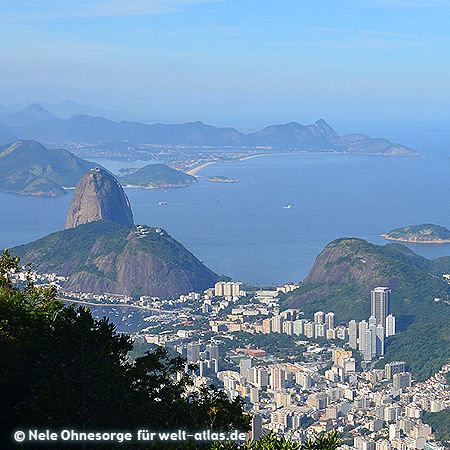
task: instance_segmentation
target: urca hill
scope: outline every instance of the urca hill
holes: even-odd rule
[[[131,208],[125,193],[115,178],[103,169],[94,169],[87,172],[78,184],[70,206],[65,230],[51,234],[37,241],[11,249],[12,253],[21,258],[21,263],[32,263],[34,268],[41,272],[51,272],[67,277],[64,287],[66,291],[121,294],[134,296],[145,295],[169,298],[193,291],[203,290],[215,283],[218,276],[205,266],[181,244],[174,239],[164,230],[143,225],[134,226]]]

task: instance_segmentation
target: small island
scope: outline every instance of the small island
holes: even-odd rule
[[[213,176],[208,178],[208,181],[213,182],[231,183],[235,183],[240,181],[238,179],[234,179],[222,176]]]
[[[188,184],[197,182],[196,178],[183,172],[171,168],[163,164],[150,164],[131,173],[117,177],[119,181],[124,187],[135,187],[149,189],[155,189],[173,187],[187,187]]]
[[[450,230],[442,226],[434,224],[424,224],[420,225],[414,225],[396,229],[382,235],[380,236],[388,240],[392,240],[402,242],[413,243],[436,244],[450,243]]]

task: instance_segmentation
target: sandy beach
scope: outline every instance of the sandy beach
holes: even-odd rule
[[[212,162],[205,163],[199,166],[195,167],[194,168],[187,171],[186,173],[189,175],[193,175],[201,169],[209,165],[216,163],[215,161],[210,161]]]
[[[189,175],[193,175],[197,173],[197,172],[205,167],[216,163],[221,161],[211,161],[198,166],[193,168],[186,172]],[[267,154],[254,154],[256,155],[252,155],[245,157],[237,159],[235,160],[240,162],[249,159],[261,156],[269,155]]]

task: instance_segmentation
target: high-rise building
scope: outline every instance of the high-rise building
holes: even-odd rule
[[[242,359],[241,359],[239,364],[240,368],[240,375],[245,378],[247,379],[247,372],[252,366],[252,359],[250,358],[244,358]]]
[[[386,318],[386,325],[385,329],[386,333],[386,337],[392,336],[395,335],[395,330],[396,324],[395,317],[391,314],[389,314]]]
[[[288,335],[292,335],[293,333],[293,322],[291,321],[284,321],[282,326],[283,330],[283,333]]]
[[[357,324],[355,320],[351,320],[349,323],[349,344],[350,348],[355,349],[357,349]]]
[[[324,323],[325,316],[323,311],[316,311],[318,312],[314,313],[314,322],[317,323]]]
[[[281,314],[284,320],[289,321],[295,321],[297,317],[297,311],[294,309],[290,309],[283,311]]]
[[[385,376],[388,380],[392,378],[394,374],[405,372],[405,362],[403,361],[395,361],[385,365]]]
[[[262,418],[261,416],[256,414],[252,418],[251,438],[253,441],[257,441],[262,435]]]
[[[220,296],[236,298],[240,296],[241,294],[242,287],[242,283],[240,282],[219,282],[215,284],[215,296]]]
[[[329,313],[325,314],[325,324],[327,325],[328,329],[334,329],[337,325],[337,317],[335,313],[333,312],[327,312]]]
[[[368,328],[367,327],[364,331],[363,337],[364,346],[363,353],[363,357],[365,361],[371,361],[373,356],[373,352],[372,345],[373,344],[372,339],[372,330]]]
[[[377,357],[382,356],[384,356],[384,343],[385,335],[384,328],[380,323],[376,328],[375,335],[376,333],[376,355]]]
[[[251,388],[250,391],[250,402],[254,404],[257,403],[259,403],[259,389],[257,388]]]
[[[257,368],[256,371],[254,383],[257,387],[261,388],[267,386],[268,384],[268,373],[266,369],[264,368]]]
[[[219,347],[216,343],[212,342],[209,344],[207,344],[206,349],[209,354],[209,359],[212,360],[218,360],[219,358]]]
[[[318,338],[324,338],[326,337],[327,325],[323,323],[315,323],[314,326],[315,324],[314,330],[315,328],[315,337]]]
[[[271,367],[270,371],[271,375],[270,384],[271,389],[275,390],[280,389],[284,389],[285,387],[285,373],[283,369],[279,367]]]
[[[311,338],[315,337],[315,326],[314,328],[315,323],[311,322],[306,322],[304,325],[304,333],[306,337]]]
[[[366,329],[368,329],[368,325],[366,321],[365,320],[361,320],[363,321],[359,322],[359,334],[358,332],[359,338],[359,350],[360,352],[364,352],[364,334]]]
[[[377,325],[376,317],[372,316],[369,319],[369,325],[368,329],[370,330],[371,334],[370,333],[371,339],[371,345],[372,357],[373,359],[376,355],[377,343],[376,344],[377,337],[376,333]]]
[[[278,333],[282,333],[283,329],[282,330],[283,322],[283,317],[280,315],[276,315],[278,316],[273,316],[271,320],[271,324],[272,332]]]
[[[371,292],[371,316],[373,316],[377,319],[377,324],[381,324],[385,326],[387,316],[391,314],[391,292],[389,288],[385,287],[375,287]]]
[[[296,385],[297,384],[298,384],[304,389],[309,389],[312,385],[312,379],[310,375],[302,372],[297,372],[295,376]]]
[[[396,389],[400,389],[406,387],[410,387],[411,385],[411,373],[407,372],[402,372],[404,373],[398,373],[393,375],[393,388]]]
[[[196,363],[199,359],[200,348],[200,344],[195,342],[192,342],[187,345],[187,358],[188,362],[191,362]]]
[[[293,322],[293,334],[298,335],[296,336],[304,334],[304,327],[305,319],[298,319]]]

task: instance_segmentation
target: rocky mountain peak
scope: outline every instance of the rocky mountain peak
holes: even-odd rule
[[[103,169],[97,168],[87,171],[77,184],[69,209],[66,222],[66,229],[73,228],[79,225],[104,219],[108,219],[126,227],[130,228],[134,226],[133,217],[129,201],[123,189],[119,183],[110,173]]]

